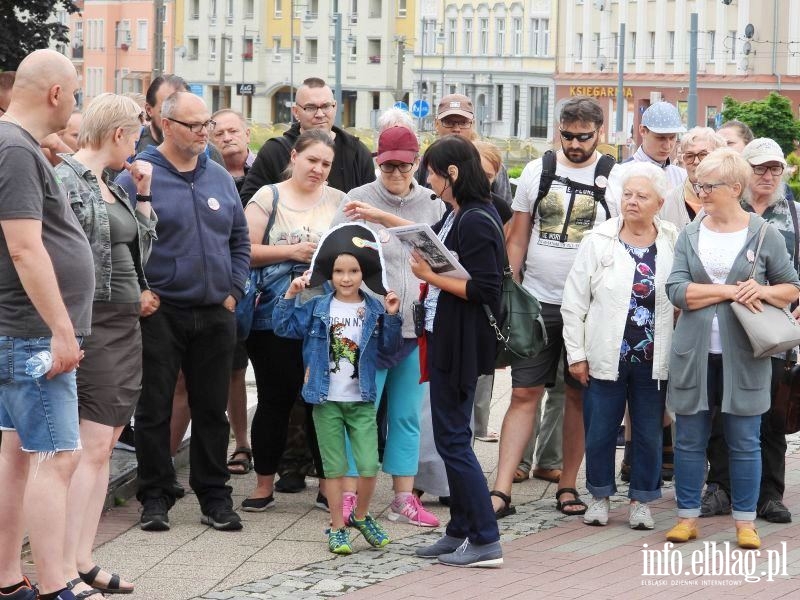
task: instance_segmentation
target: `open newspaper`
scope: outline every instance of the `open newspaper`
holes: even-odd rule
[[[428,224],[412,224],[387,229],[410,251],[416,251],[428,262],[435,273],[445,276],[463,279],[471,279],[469,274],[458,261],[455,255],[449,250],[444,245]]]

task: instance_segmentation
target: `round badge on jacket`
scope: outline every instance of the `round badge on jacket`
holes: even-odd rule
[[[210,197],[207,201],[209,208],[215,211],[219,210],[220,206],[220,205],[219,201],[215,198],[214,197]]]

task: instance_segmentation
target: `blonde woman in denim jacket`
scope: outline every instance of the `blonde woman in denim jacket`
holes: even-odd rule
[[[67,531],[65,550],[66,578],[76,595],[95,600],[102,597],[100,592],[127,593],[133,590],[133,585],[96,565],[92,558],[92,547],[106,494],[109,476],[109,456],[122,430],[133,414],[141,388],[141,337],[138,318],[154,311],[158,301],[149,290],[143,269],[155,235],[156,217],[150,206],[151,165],[138,161],[128,165],[127,160],[133,154],[143,119],[143,112],[131,98],[108,93],[96,97],[85,112],[78,138],[78,151],[73,155],[61,155],[63,161],[56,169],[73,209],[87,236],[94,256],[96,285],[92,313],[92,334],[84,339],[83,348],[85,352],[77,373],[82,452],[69,489]],[[117,170],[127,168],[136,183],[136,209],[122,188],[103,176],[104,169]],[[86,593],[93,588],[100,591]]]

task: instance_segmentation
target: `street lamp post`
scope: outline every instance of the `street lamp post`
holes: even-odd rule
[[[419,100],[425,100],[425,94],[423,90],[424,62],[424,58],[426,50],[425,43],[426,45],[426,27],[427,19],[423,18],[421,26],[421,48],[420,65],[419,88]],[[422,116],[418,116],[418,123],[417,127],[420,132],[422,129]]]
[[[342,121],[342,106],[341,63],[342,32],[341,13],[334,13],[332,17],[334,28],[335,75],[335,84],[334,97],[337,107],[335,121],[336,127],[341,127]]]

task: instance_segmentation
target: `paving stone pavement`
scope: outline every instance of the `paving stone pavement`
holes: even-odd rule
[[[163,533],[142,532],[137,526],[139,504],[133,499],[104,513],[94,554],[98,563],[122,574],[137,585],[129,600],[262,600],[283,598],[314,599],[341,597],[350,599],[465,598],[584,598],[594,600],[700,598],[723,591],[725,597],[756,596],[761,599],[800,597],[800,524],[776,525],[757,521],[764,545],[760,559],[752,564],[756,575],[767,568],[765,550],[772,550],[786,570],[771,581],[745,582],[741,575],[706,576],[672,572],[645,577],[645,545],[689,566],[694,553],[703,552],[707,543],[735,542],[734,524],[729,516],[702,520],[699,540],[673,549],[666,548],[663,535],[675,521],[674,493],[667,483],[662,500],[650,504],[656,524],[655,531],[633,531],[626,525],[626,487],[622,484],[612,502],[611,521],[607,527],[587,527],[579,517],[567,517],[554,510],[555,485],[533,479],[513,486],[513,498],[518,514],[500,520],[505,562],[502,569],[452,569],[415,556],[413,550],[436,539],[443,530],[426,530],[387,521],[384,516],[392,497],[390,477],[380,476],[372,511],[388,530],[394,542],[382,550],[372,548],[359,536],[354,539],[354,555],[336,558],[328,552],[324,530],[328,525],[327,513],[313,508],[317,480],[307,479],[308,489],[298,494],[276,494],[277,506],[263,513],[241,513],[245,526],[242,532],[218,532],[200,524],[198,503],[191,492],[170,511],[171,530]],[[800,515],[800,434],[789,438],[785,503]],[[509,373],[500,373],[496,379],[490,425],[498,430],[510,396]],[[475,449],[490,483],[494,480],[498,444],[477,442]],[[231,478],[237,506],[253,486],[254,474]],[[424,497],[427,506],[445,523],[448,509]],[[188,468],[179,470],[179,480],[188,487]]]

